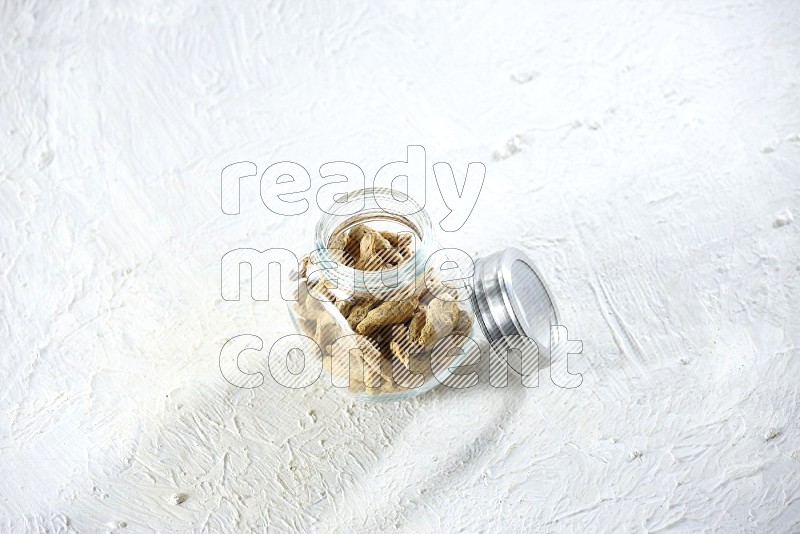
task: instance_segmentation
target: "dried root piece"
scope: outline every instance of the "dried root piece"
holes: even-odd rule
[[[316,321],[312,319],[308,319],[298,316],[296,321],[299,328],[302,334],[310,338],[314,338],[316,331]]]
[[[393,248],[394,254],[391,259],[395,265],[399,264],[411,257],[413,250],[411,245],[413,240],[412,234],[407,232],[399,233],[395,233],[382,230],[381,235],[389,241]]]
[[[357,267],[361,261],[361,255],[360,251],[362,239],[368,230],[368,227],[362,224],[358,224],[352,228],[347,232],[348,236],[345,247],[346,253],[352,257],[355,267]]]
[[[378,233],[368,234],[362,239],[360,253],[360,264],[356,266],[363,270],[371,271],[378,270],[394,266],[403,261],[403,256],[393,248],[389,247],[382,247],[381,244],[388,244],[388,242],[381,243],[382,239]]]
[[[334,322],[328,321],[323,321],[317,321],[315,334],[314,338],[317,343],[325,352],[329,352],[328,348],[340,335],[340,329]]]
[[[334,258],[341,263],[347,266],[366,271],[380,270],[397,265],[411,256],[412,235],[408,232],[398,233],[386,231],[377,231],[364,224],[359,224],[349,229],[335,234],[329,242],[328,246]]]
[[[354,239],[352,229],[348,234],[348,238],[344,247],[345,253],[345,258],[347,262],[348,260],[347,266],[355,268],[356,263],[358,263],[360,255],[360,239],[358,240]]]
[[[371,230],[369,227],[363,224],[359,224],[349,229],[349,237],[350,243],[358,244],[366,233]]]
[[[330,368],[329,372],[339,377],[349,377],[354,378],[361,373],[353,372],[359,365],[363,366],[363,361],[358,351],[359,347],[354,336],[338,338],[332,345],[330,353],[331,357],[329,366]],[[325,361],[322,365],[325,366]]]
[[[331,255],[341,264],[352,268],[355,264],[355,258],[352,253],[355,252],[348,247],[349,237],[349,232],[345,230],[333,236],[328,245]]]
[[[403,260],[403,256],[395,248],[390,241],[385,238],[382,234],[362,224],[360,224],[350,229],[346,249],[358,249],[358,257],[355,263],[356,268],[362,270],[379,270]]]
[[[307,282],[307,292],[312,298],[318,301],[323,301],[334,302],[336,299],[327,286],[325,280],[320,277],[313,281]],[[301,286],[304,284],[301,280]]]
[[[303,279],[307,278],[307,272],[308,266],[310,262],[310,255],[306,255],[301,258],[299,263],[298,272],[298,278],[302,280]]]
[[[434,298],[428,306],[426,313],[425,323],[421,330],[417,340],[423,347],[430,348],[438,341],[452,332],[458,319],[459,312],[459,308],[457,304],[454,300],[446,300],[442,298]]]
[[[399,369],[395,368],[395,380],[403,385],[409,374],[415,374],[426,373],[430,371],[428,360],[423,353],[423,349],[417,342],[412,339],[406,326],[402,325],[395,325],[392,329],[392,339],[389,345],[392,356],[402,364],[403,369]]]
[[[452,333],[461,335],[465,335],[470,332],[473,322],[470,313],[463,309],[459,309],[458,317]]]
[[[390,349],[393,356],[404,365],[407,369],[411,369],[411,355],[408,347],[403,345],[402,343],[398,341],[392,340],[390,343]]]
[[[364,383],[366,387],[373,388],[379,388],[384,380],[380,372],[369,365],[364,365]]]
[[[380,252],[382,256],[386,258],[387,261],[393,264],[397,264],[403,260],[403,256],[393,245],[380,234],[376,232],[376,252]]]
[[[309,298],[307,280],[305,279],[300,279],[298,288],[297,299],[293,306],[295,312],[299,317],[306,318],[314,318],[315,316],[312,310],[308,309],[308,306],[313,299]]]
[[[370,231],[364,233],[360,243],[359,259],[356,263],[356,268],[362,270],[379,270],[384,267],[384,263],[380,257],[376,254],[377,244],[377,238],[380,234]]]
[[[381,231],[380,233],[391,245],[393,254],[390,259],[394,264],[398,264],[404,261],[410,257],[413,251],[412,247],[413,237],[410,232],[406,232],[396,233],[388,231]]]
[[[376,301],[372,299],[368,299],[353,305],[347,317],[347,321],[351,329],[355,330],[357,325],[364,319],[372,308],[376,303]]]
[[[392,368],[391,361],[385,356],[384,356],[379,348],[373,341],[365,337],[358,339],[358,348],[361,349],[361,356],[365,363],[364,370],[365,384],[375,384],[375,381],[369,383],[368,378],[375,378],[375,375],[379,375],[383,379],[389,382],[392,382]]]
[[[354,305],[354,300],[337,300],[334,305],[343,317],[347,317]]]
[[[389,343],[391,339],[391,334],[387,328],[379,328],[365,335],[380,349],[382,353],[388,356],[390,354],[388,349]]]
[[[376,254],[380,259],[383,264],[383,268],[388,267],[392,267],[397,265],[402,262],[404,258],[397,250],[393,249],[384,249],[376,251]]]
[[[413,250],[410,245],[409,245],[397,249],[400,254],[402,258],[401,262],[407,260],[412,256],[413,252]]]
[[[388,231],[381,231],[380,234],[390,243],[393,248],[399,249],[410,246],[412,240],[412,236],[409,232],[396,233]]]
[[[356,331],[360,334],[367,334],[383,326],[401,323],[410,318],[419,305],[419,300],[415,298],[411,298],[398,302],[388,301],[369,311],[365,318],[357,324]]]
[[[414,340],[419,340],[422,329],[425,324],[427,307],[423,305],[415,312],[409,324],[408,330],[410,337]]]
[[[392,367],[391,362],[374,341],[367,336],[349,336],[336,341],[331,351],[331,357],[323,360],[323,368],[333,375],[347,380],[349,390],[355,392],[363,392],[368,388],[377,391],[392,382]]]

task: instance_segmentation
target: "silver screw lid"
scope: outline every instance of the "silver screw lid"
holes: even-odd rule
[[[511,247],[494,253],[476,261],[473,279],[473,304],[477,321],[491,344],[504,346],[504,336],[525,336],[535,341],[540,351],[549,354],[550,342],[550,326],[559,324],[559,313],[544,284],[543,279],[529,257],[519,249]]]

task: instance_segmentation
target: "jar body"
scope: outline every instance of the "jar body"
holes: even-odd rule
[[[408,210],[413,201],[384,189],[364,189],[347,195],[324,214],[316,227],[313,250],[299,262],[297,300],[288,302],[289,311],[299,333],[309,339],[305,352],[317,354],[333,386],[367,401],[389,401],[420,394],[452,378],[454,369],[464,361],[477,330],[470,301],[472,290],[468,256],[449,249],[441,249],[429,218],[423,209]]]

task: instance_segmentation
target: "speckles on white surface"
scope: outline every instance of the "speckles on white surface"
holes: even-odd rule
[[[502,524],[506,531],[798,531],[800,516],[800,391],[794,377],[800,375],[800,227],[797,223],[800,114],[800,3],[788,1],[535,3],[502,6],[492,2],[369,4],[166,2],[72,4],[31,1],[6,3],[0,10],[0,111],[0,334],[4,357],[0,362],[0,531],[94,532],[124,521],[128,531],[490,531]],[[574,391],[556,389],[543,371],[540,388],[495,390],[484,384],[464,393],[444,389],[400,404],[361,405],[320,384],[302,392],[282,389],[269,378],[258,390],[236,390],[220,376],[218,357],[223,341],[241,332],[259,335],[267,346],[292,329],[282,303],[224,302],[219,297],[219,259],[236,247],[284,247],[303,253],[319,213],[315,206],[303,217],[279,218],[262,207],[257,180],[244,181],[240,216],[220,213],[219,176],[226,164],[248,160],[262,170],[275,161],[297,160],[315,176],[322,162],[355,161],[371,177],[384,163],[402,158],[409,143],[425,146],[429,165],[448,160],[459,177],[471,160],[486,163],[486,182],[472,216],[460,231],[439,236],[445,244],[484,254],[514,244],[534,257],[560,305],[571,338],[583,340],[584,383]],[[430,176],[426,207],[437,221],[448,213]],[[265,371],[263,353],[241,358],[244,369]]]
[[[775,216],[773,223],[773,227],[778,228],[785,226],[792,223],[794,219],[792,212],[788,209],[784,209]]]
[[[521,84],[526,84],[532,81],[539,76],[539,73],[535,71],[516,71],[511,75],[511,79],[515,82]]]
[[[780,139],[775,139],[771,140],[765,144],[762,148],[762,152],[766,154],[772,153],[777,149],[780,144]]]
[[[522,135],[514,135],[501,143],[493,152],[493,156],[495,160],[503,160],[508,158],[521,151],[526,143]]]

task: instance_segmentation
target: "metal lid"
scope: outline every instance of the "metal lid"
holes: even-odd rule
[[[559,313],[531,259],[521,250],[511,247],[476,260],[473,281],[473,303],[479,324],[491,344],[504,346],[504,336],[525,336],[534,340],[540,349],[549,353],[550,343],[550,326],[559,324]]]

